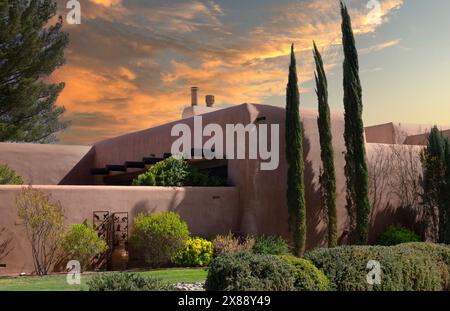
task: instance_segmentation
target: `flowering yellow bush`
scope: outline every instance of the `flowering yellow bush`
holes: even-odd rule
[[[175,263],[180,266],[199,267],[208,266],[211,262],[213,255],[213,246],[212,242],[202,238],[197,237],[193,238],[189,238],[186,242],[183,250],[179,252],[175,259]]]

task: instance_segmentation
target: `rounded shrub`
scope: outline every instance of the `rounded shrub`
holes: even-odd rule
[[[346,246],[327,249],[318,249],[305,253],[305,258],[309,260],[327,276],[330,281],[333,288],[340,291],[434,291],[443,289],[442,274],[442,270],[439,264],[433,257],[426,253],[415,249],[407,244],[401,244],[401,245],[388,247],[384,246]],[[373,260],[378,261],[381,267],[381,284],[370,284],[367,281],[367,275],[369,271],[367,267],[368,262]]]
[[[163,160],[151,166],[147,172],[140,175],[133,181],[133,185],[160,186],[171,186],[180,187],[185,186],[189,176],[189,165],[184,159],[180,158],[172,157]]]
[[[330,290],[330,282],[323,272],[316,267],[308,260],[287,255],[283,255],[279,257],[284,260],[294,268],[294,274],[295,280],[294,285],[297,291],[326,291]]]
[[[285,261],[276,256],[260,254],[254,254],[246,252],[242,252],[216,257],[213,261],[209,269],[205,286],[206,290],[215,291],[288,291],[295,290],[294,284],[295,280],[293,267]]]
[[[136,273],[122,273],[118,272],[116,273],[104,273],[98,274],[92,277],[87,283],[89,291],[160,291],[173,290],[172,286],[156,278],[142,276]]]
[[[253,252],[259,254],[283,255],[289,253],[289,246],[283,238],[279,236],[261,236],[255,239],[255,243],[253,247]]]
[[[159,186],[172,187],[195,186],[226,186],[226,180],[218,177],[212,176],[204,172],[202,172],[190,166],[188,162],[181,157],[176,157],[172,156],[151,166],[148,171],[140,175],[133,181],[133,185],[138,186]]]
[[[153,214],[139,214],[134,220],[134,230],[130,242],[134,250],[138,253],[142,254],[146,263],[153,267],[163,266],[173,261],[177,253],[183,249],[190,235],[187,224],[174,212],[161,212]]]
[[[379,238],[378,245],[391,246],[403,243],[412,242],[418,242],[420,241],[419,237],[416,233],[411,230],[399,225],[389,225]]]
[[[196,237],[194,238],[190,238],[186,241],[185,248],[178,253],[175,259],[175,264],[186,267],[202,267],[207,266],[210,264],[213,257],[213,243],[203,238]]]
[[[83,270],[86,270],[94,257],[104,252],[108,249],[107,243],[103,239],[99,237],[96,231],[85,224],[74,224],[63,236],[61,243],[61,248],[64,255],[68,260],[78,260],[80,263]]]
[[[16,172],[12,169],[6,165],[0,165],[0,184],[3,185],[22,185],[24,182],[22,177],[16,174]]]

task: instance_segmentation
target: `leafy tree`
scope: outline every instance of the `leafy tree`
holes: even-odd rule
[[[318,125],[321,149],[322,171],[320,178],[321,189],[322,193],[323,203],[327,211],[328,225],[328,247],[335,247],[337,244],[337,232],[336,197],[336,180],[334,162],[334,154],[332,142],[332,134],[330,116],[330,109],[328,103],[327,77],[326,76],[321,55],[314,41],[314,56],[316,67],[315,77],[316,85],[316,92],[318,99],[318,106],[319,116],[317,121]]]
[[[358,56],[350,18],[346,6],[341,2],[342,27],[344,56],[345,56],[343,65],[344,81],[343,80],[344,94],[345,124],[344,136],[346,148],[345,160],[346,158],[345,170],[347,190],[347,209],[349,214],[351,231],[355,230],[357,244],[366,244],[368,239],[369,216],[370,212],[368,180],[368,172],[366,158],[364,131],[362,116],[363,105],[362,104],[362,90],[359,75],[359,67]]]
[[[56,13],[56,3],[52,0],[0,0],[0,141],[16,141],[45,143],[54,141],[56,132],[66,127],[68,123],[62,123],[58,121],[64,111],[64,107],[57,107],[55,103],[59,94],[64,87],[64,83],[56,84],[49,84],[44,82],[44,78],[48,76],[65,62],[63,52],[68,43],[68,35],[62,32],[62,17],[54,24],[49,24]]]
[[[30,241],[32,249],[32,255],[36,275],[45,275],[49,273],[57,260],[58,253],[64,230],[64,215],[61,206],[59,202],[51,202],[51,198],[40,191],[36,190],[30,186],[23,189],[16,199],[16,205],[18,209],[18,214],[20,219],[25,227],[28,240]]]
[[[294,252],[297,256],[301,256],[305,250],[306,238],[306,208],[304,192],[304,166],[303,151],[302,130],[300,118],[299,107],[300,101],[299,97],[298,82],[294,49],[294,45],[291,46],[291,61],[289,69],[289,78],[287,86],[286,99],[286,115],[285,130],[286,136],[285,140],[286,148],[286,156],[288,167],[287,192],[287,200],[289,216],[289,226],[290,230],[293,234],[294,244]]]
[[[10,168],[6,165],[0,165],[0,184],[7,185],[20,185],[24,183],[22,177],[16,174],[14,170]]]

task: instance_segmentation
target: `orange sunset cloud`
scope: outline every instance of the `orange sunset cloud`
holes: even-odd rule
[[[91,0],[83,6],[82,25],[66,25],[65,29],[70,35],[71,42],[66,54],[67,64],[52,74],[51,81],[65,81],[66,87],[57,102],[67,108],[65,118],[72,121],[71,127],[60,135],[61,142],[75,144],[91,144],[98,140],[149,127],[179,118],[182,108],[189,104],[189,87],[195,85],[200,87],[201,94],[215,94],[217,104],[221,106],[252,102],[257,103],[273,96],[283,96],[285,89],[290,43],[295,42],[298,51],[300,79],[304,82],[313,79],[313,67],[311,51],[312,40],[316,40],[325,57],[327,69],[331,69],[341,61],[340,46],[340,21],[338,1],[309,0],[284,3],[273,9],[270,18],[245,29],[225,21],[229,12],[213,1],[149,1]],[[375,32],[379,24],[371,23],[367,16],[370,10],[357,1],[349,1],[356,34],[362,35]],[[386,23],[391,13],[402,5],[402,0],[381,0],[381,22]],[[396,42],[389,42],[373,48],[383,49],[392,46]]]

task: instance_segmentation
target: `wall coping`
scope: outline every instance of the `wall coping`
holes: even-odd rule
[[[116,190],[127,191],[162,191],[160,192],[169,191],[188,191],[197,190],[201,191],[210,190],[227,190],[234,191],[239,188],[235,186],[217,187],[196,187],[192,186],[186,187],[174,187],[152,186],[114,186],[92,185],[31,185],[33,189],[50,190],[71,190],[69,189],[78,190],[101,190],[112,191]],[[16,190],[29,187],[27,185],[0,185],[0,190]]]

